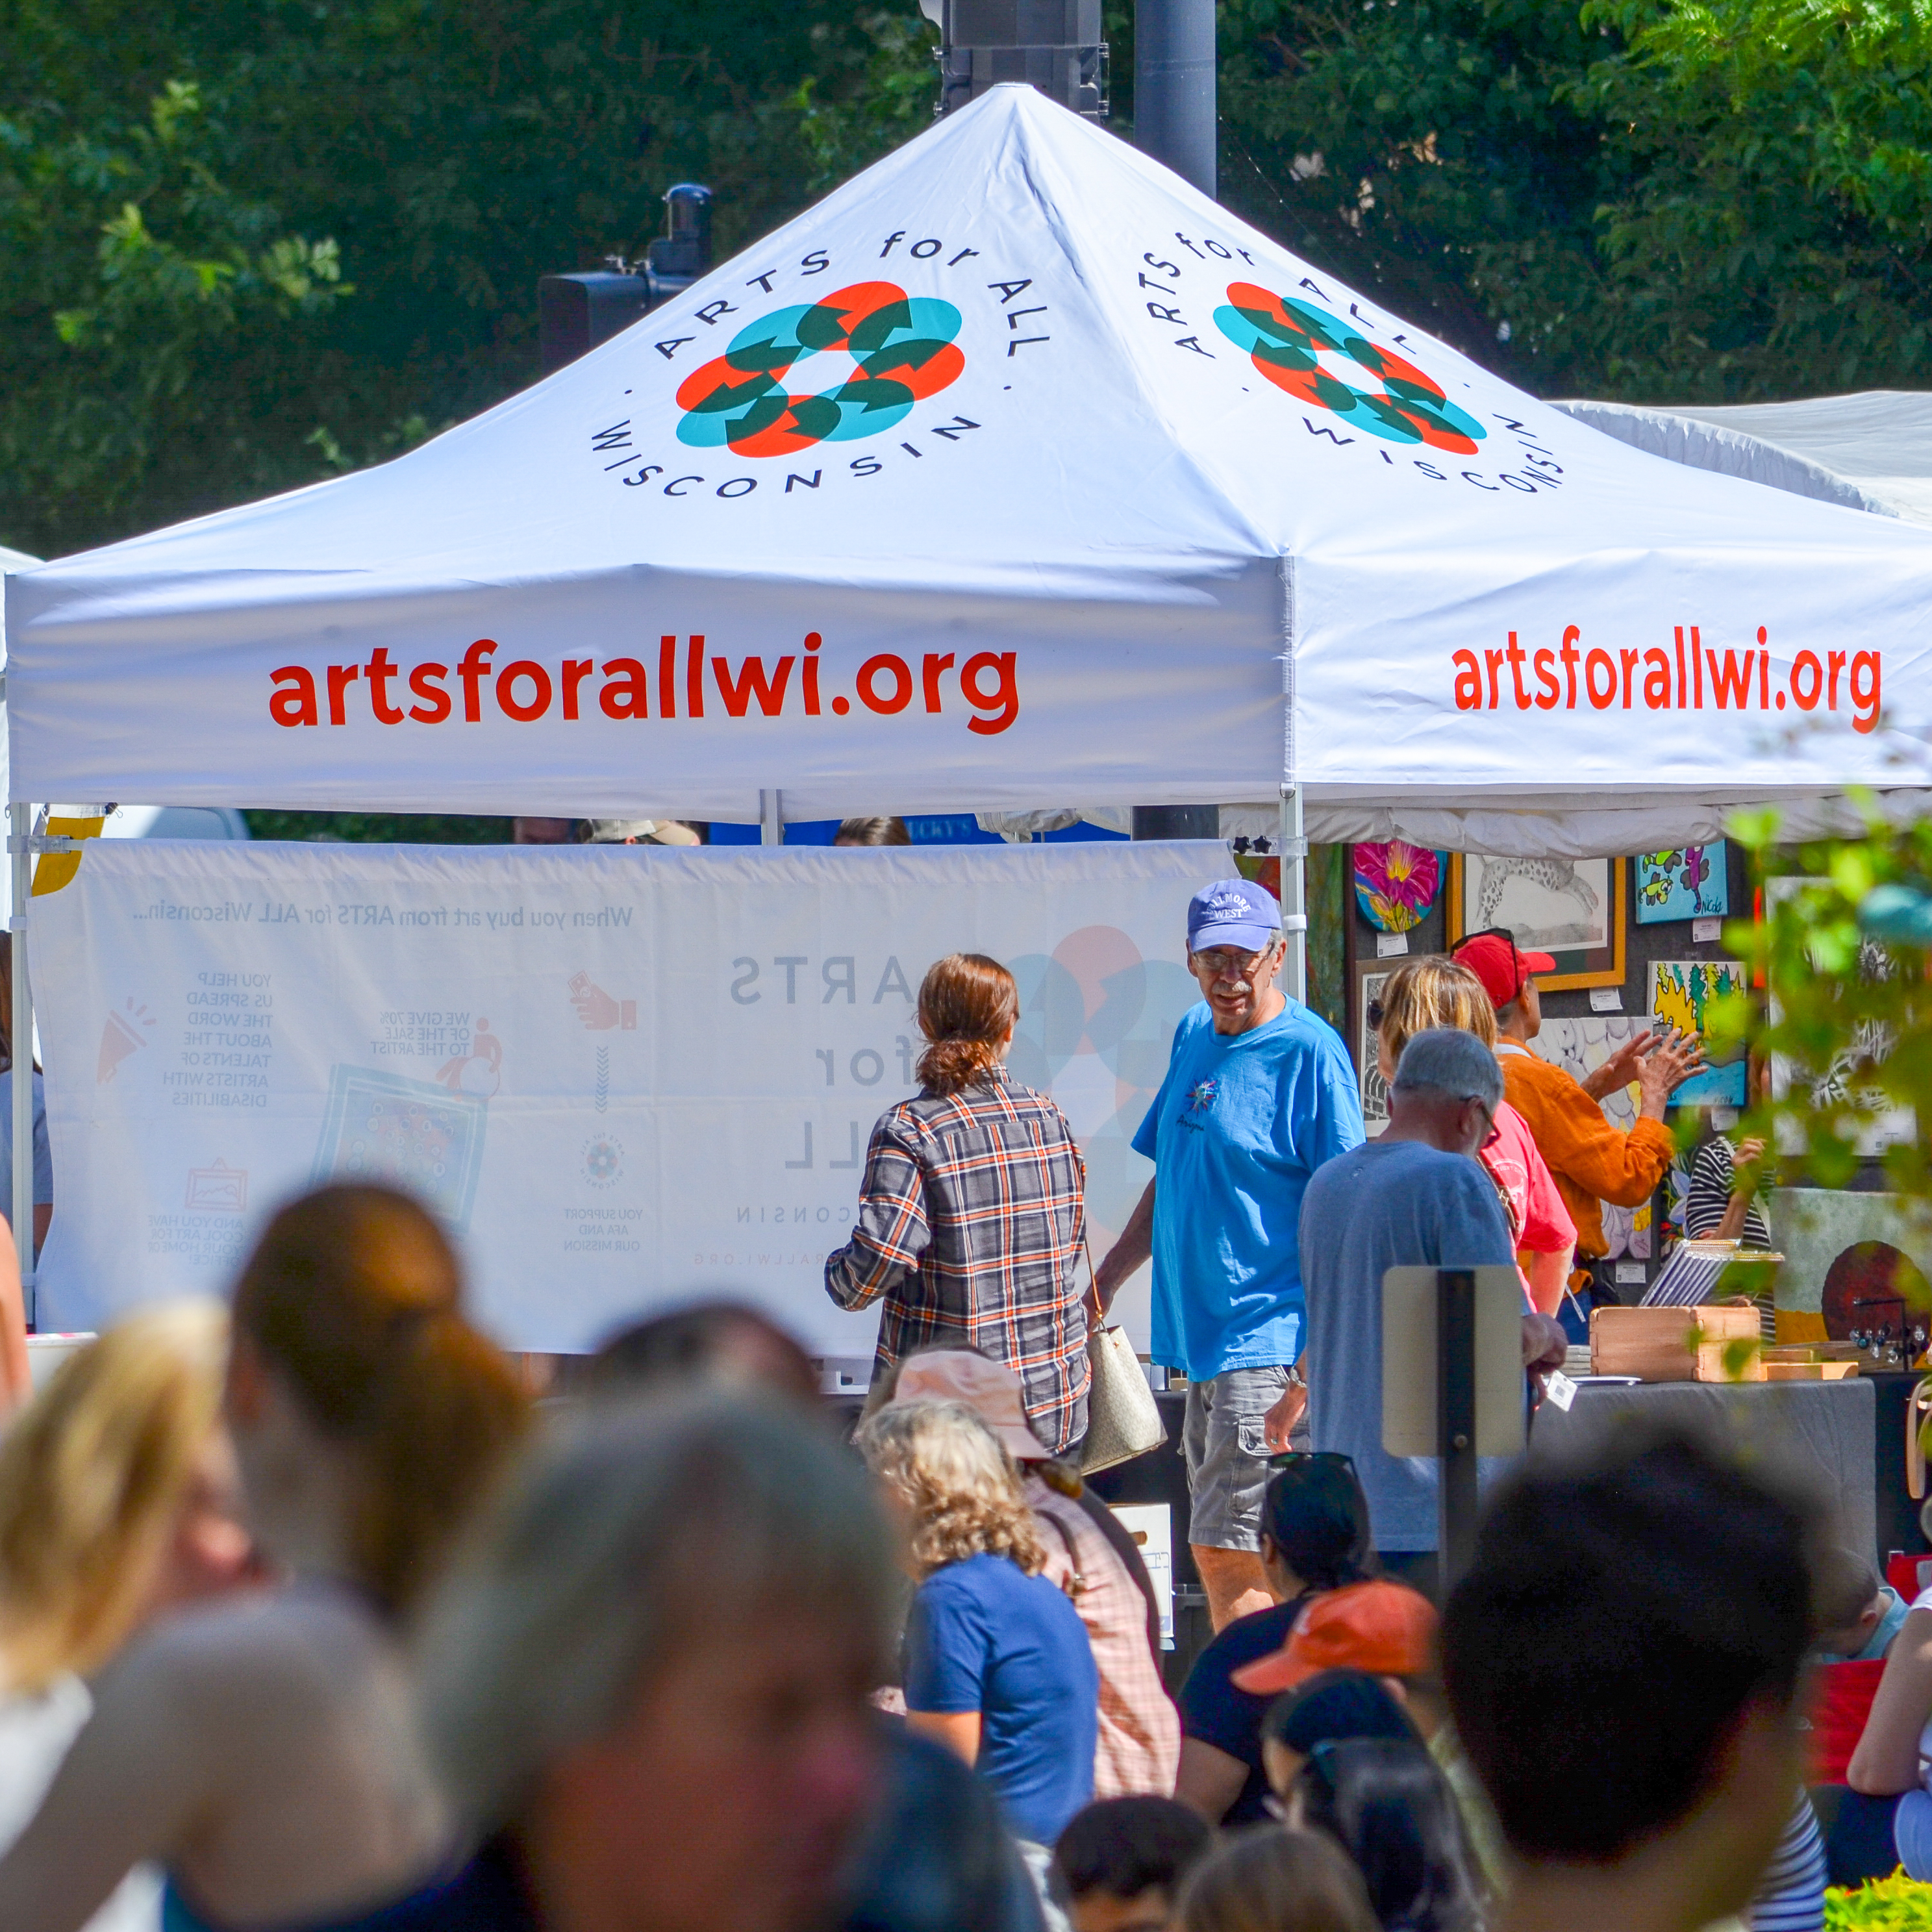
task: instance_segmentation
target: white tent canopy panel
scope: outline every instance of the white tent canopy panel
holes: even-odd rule
[[[1590,813],[1624,846],[1737,803],[1782,799],[1828,815],[1846,785],[1917,786],[1932,709],[1932,534],[1645,454],[1540,404],[1281,249],[1120,141],[1018,87],[950,117],[590,355],[476,419],[384,466],[22,574],[8,598],[16,798],[140,798],[162,803],[757,818],[760,792],[780,790],[793,816],[1264,799],[1300,784],[1312,830],[1451,828],[1502,812],[1518,844],[1574,850]]]

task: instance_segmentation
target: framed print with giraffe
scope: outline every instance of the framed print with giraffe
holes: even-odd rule
[[[1447,915],[1449,944],[1468,934],[1495,927],[1509,930],[1522,950],[1549,953],[1557,962],[1555,971],[1537,976],[1540,990],[1558,991],[1623,984],[1626,973],[1626,861],[1622,858],[1528,859],[1457,854],[1450,856]]]

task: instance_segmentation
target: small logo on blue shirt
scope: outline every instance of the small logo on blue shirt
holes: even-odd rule
[[[1188,1091],[1186,1111],[1179,1117],[1180,1124],[1204,1132],[1204,1118],[1211,1111],[1218,1089],[1218,1081],[1210,1076],[1197,1082]]]

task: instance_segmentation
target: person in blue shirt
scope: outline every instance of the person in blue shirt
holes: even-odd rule
[[[905,1627],[903,1662],[908,1726],[953,1750],[992,1786],[1044,1898],[1052,1847],[1071,1818],[1091,1800],[1097,1735],[1098,1675],[1087,1631],[1070,1598],[1040,1573],[1046,1553],[1011,1456],[977,1413],[962,1402],[924,1396],[888,1405],[862,1424],[856,1442],[907,1531],[906,1565],[918,1582]]]
[[[1270,1453],[1285,1450],[1307,1398],[1294,1368],[1304,1347],[1305,1313],[1298,1250],[1301,1196],[1316,1169],[1364,1139],[1356,1071],[1334,1029],[1275,985],[1285,952],[1278,903],[1264,888],[1238,878],[1218,880],[1196,895],[1187,909],[1188,960],[1204,996],[1177,1027],[1166,1077],[1132,1142],[1156,1170],[1126,1227],[1096,1271],[1096,1300],[1101,1314],[1142,1262],[1154,1260],[1152,1357],[1188,1377],[1184,1441],[1190,1496],[1190,1547],[1216,1629],[1273,1603],[1260,1558],[1261,1509]]]

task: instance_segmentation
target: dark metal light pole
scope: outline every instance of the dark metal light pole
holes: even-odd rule
[[[1216,22],[1214,0],[1136,0],[1135,142],[1144,152],[1172,168],[1211,199],[1216,194]]]

